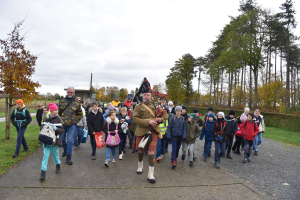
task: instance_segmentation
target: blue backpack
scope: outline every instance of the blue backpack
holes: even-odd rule
[[[22,112],[18,111],[18,110],[16,107],[14,110],[14,114],[15,118],[14,119],[17,124],[19,128],[20,129],[21,129],[21,125],[23,121],[26,121],[26,119],[23,120],[17,120],[16,117],[18,113],[20,113],[26,118],[26,110],[28,109],[24,108]]]

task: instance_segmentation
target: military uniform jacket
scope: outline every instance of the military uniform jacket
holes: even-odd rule
[[[142,105],[144,104],[150,108],[153,112],[155,115],[155,108],[153,104],[149,102],[143,102],[136,105],[133,115],[133,120],[134,122],[137,126],[135,133],[136,136],[142,136],[146,134],[149,130],[151,126],[149,123],[150,120],[155,120],[156,116],[152,116],[152,115],[148,109],[144,106]],[[161,130],[158,123],[158,125],[152,128],[155,130],[159,135],[161,132]],[[168,115],[165,111],[164,117],[163,115],[161,123],[164,123],[167,119],[168,121]]]
[[[80,103],[74,99],[72,103],[70,102],[73,100],[69,100],[65,98],[61,100],[59,104],[59,114],[63,122],[63,125],[66,126],[76,125],[81,119],[83,114]],[[63,111],[62,113],[60,112]]]

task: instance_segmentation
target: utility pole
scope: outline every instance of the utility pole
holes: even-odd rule
[[[91,72],[91,76],[90,87],[90,99],[92,99],[92,74]]]

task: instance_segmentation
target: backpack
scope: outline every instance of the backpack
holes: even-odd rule
[[[54,146],[56,142],[56,139],[59,138],[59,135],[56,136],[55,134],[55,130],[53,129],[52,124],[50,124],[43,122],[44,126],[40,132],[39,135],[39,143],[50,146]],[[62,126],[62,124],[53,124],[57,126]]]
[[[22,120],[17,120],[16,117],[17,113],[20,113],[26,118],[26,110],[28,109],[24,108],[22,112],[18,111],[18,110],[16,107],[14,110],[14,117],[15,115],[14,119],[17,124],[19,128],[20,129],[21,129],[21,125],[23,121],[27,121],[25,120],[27,119]]]
[[[227,125],[227,121],[224,120],[223,127],[222,126],[222,131],[224,130]],[[218,127],[218,121],[216,121],[216,127]],[[221,134],[222,137],[222,132],[219,134]]]

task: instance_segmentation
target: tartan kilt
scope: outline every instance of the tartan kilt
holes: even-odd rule
[[[158,138],[158,133],[153,129],[151,130],[152,140],[149,146],[147,151],[156,151],[157,144]],[[138,146],[143,137],[144,136],[136,136],[135,134],[132,146],[132,148],[139,150],[139,147]]]

